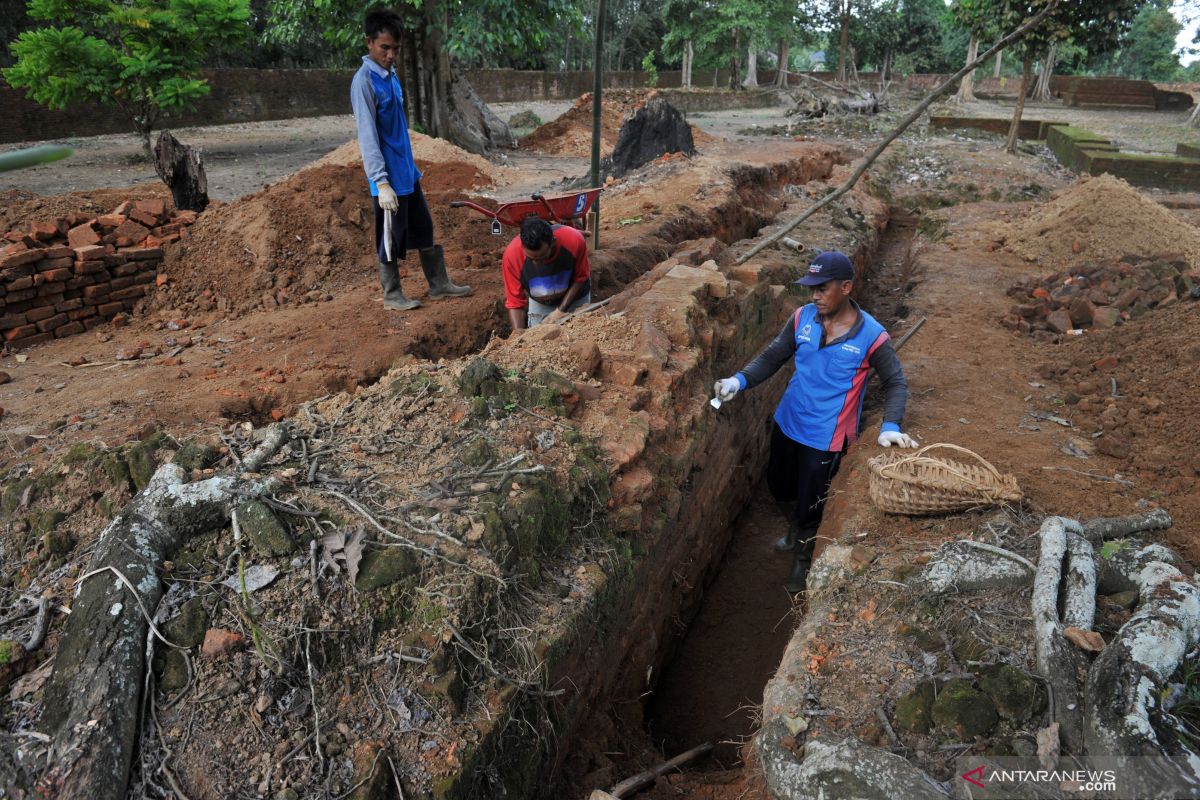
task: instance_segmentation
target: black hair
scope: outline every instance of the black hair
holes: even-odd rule
[[[553,230],[549,222],[539,217],[533,216],[527,218],[522,222],[520,236],[523,246],[531,250],[535,250],[546,244],[551,244],[554,240]]]
[[[402,24],[399,15],[390,9],[374,9],[365,15],[364,29],[366,37],[373,40],[383,33],[389,33],[398,41],[400,40]]]

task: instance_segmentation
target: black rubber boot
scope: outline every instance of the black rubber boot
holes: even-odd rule
[[[811,564],[811,560],[797,553],[794,558],[790,574],[785,582],[785,589],[790,593],[794,594],[806,591],[806,583],[807,577]]]
[[[815,544],[816,530],[809,530],[797,531],[796,543],[791,571],[785,583],[785,588],[788,592],[793,594],[805,591],[807,576],[811,565]]]
[[[407,298],[402,291],[399,270],[395,262],[379,262],[379,273],[381,285],[384,291],[384,308],[391,310],[410,310],[421,307],[421,303],[415,299]]]
[[[778,506],[788,525],[787,533],[774,542],[774,549],[778,552],[794,552],[798,531],[798,527],[795,518],[795,502],[776,501]]]
[[[448,276],[444,258],[444,252],[441,245],[436,245],[430,248],[419,252],[422,269],[430,288],[429,297],[433,299],[452,296],[464,296],[469,295],[473,292],[470,286],[460,286],[453,283]]]

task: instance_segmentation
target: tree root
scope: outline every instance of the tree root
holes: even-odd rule
[[[1136,769],[1121,770],[1137,783],[1135,797],[1166,796],[1164,789],[1178,793],[1182,787],[1189,787],[1188,797],[1200,793],[1200,759],[1186,750],[1187,758],[1170,758],[1180,750],[1173,742],[1161,742],[1150,719],[1160,708],[1160,689],[1179,666],[1188,651],[1200,641],[1200,588],[1169,563],[1152,559],[1159,548],[1144,548],[1130,558],[1114,560],[1113,569],[1123,571],[1125,579],[1138,588],[1142,605],[1090,667],[1086,685],[1084,735],[1089,755],[1114,757],[1122,762],[1131,757],[1151,757],[1151,761],[1139,761]]]
[[[1070,548],[1070,538],[1088,544],[1080,535],[1083,529],[1079,522],[1061,517],[1047,517],[1039,530],[1041,549],[1031,597],[1031,609],[1034,627],[1037,670],[1052,688],[1054,720],[1060,723],[1064,749],[1068,753],[1079,754],[1083,752],[1083,717],[1080,707],[1080,684],[1077,672],[1084,666],[1083,657],[1063,636],[1064,620],[1059,618],[1058,599],[1065,565],[1069,576],[1072,562],[1082,570],[1083,550],[1078,544]],[[1071,624],[1090,629],[1092,622],[1087,613],[1087,600],[1078,596],[1087,583],[1081,578],[1075,581],[1068,580],[1066,606],[1070,611]],[[1094,567],[1093,563],[1091,608],[1094,616]]]
[[[153,613],[165,590],[157,574],[164,560],[171,558],[187,538],[226,525],[233,505],[246,497],[269,493],[279,486],[275,479],[257,481],[221,476],[186,484],[184,471],[172,463],[159,467],[148,484],[101,533],[88,572],[92,579],[80,581],[45,694],[45,710],[39,726],[53,738],[49,770],[39,781],[39,789],[47,796],[80,797],[113,800],[124,799],[136,734],[146,660],[146,637]],[[257,471],[288,439],[284,426],[270,426],[261,445],[243,461],[243,468]],[[117,579],[107,581],[99,576],[105,572],[117,573]]]

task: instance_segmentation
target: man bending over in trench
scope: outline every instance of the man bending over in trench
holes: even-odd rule
[[[899,429],[907,398],[907,384],[887,331],[852,299],[854,271],[848,256],[832,250],[818,255],[798,283],[812,288],[812,302],[797,309],[771,344],[735,376],[716,381],[714,395],[723,402],[771,377],[790,358],[796,369],[776,410],[767,473],[768,487],[789,521],[788,533],[774,544],[777,551],[794,553],[793,565],[785,586],[792,593],[804,591],[828,488],[846,448],[857,439],[862,404],[870,368],[877,370],[886,396],[879,445],[917,448],[918,443]]]
[[[575,228],[563,225],[552,225],[539,217],[529,217],[522,222],[520,234],[511,241],[503,254],[502,268],[509,319],[513,330],[521,330],[544,322],[553,323],[569,313],[591,302],[590,268],[585,237]]]
[[[403,102],[403,92],[394,68],[399,52],[401,20],[393,11],[381,9],[368,12],[365,18],[365,44],[368,51],[351,83],[351,101],[356,123],[358,141],[375,211],[375,241],[385,309],[408,310],[420,307],[421,302],[406,297],[402,290],[397,260],[405,260],[408,248],[417,249],[431,299],[471,294],[471,287],[455,285],[448,277],[442,246],[435,244],[433,222],[420,185],[422,174],[414,162]]]

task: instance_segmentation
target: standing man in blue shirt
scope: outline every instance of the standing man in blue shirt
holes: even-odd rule
[[[394,68],[399,52],[401,21],[395,12],[381,8],[367,13],[365,19],[365,41],[368,52],[351,83],[351,101],[356,123],[358,141],[375,211],[375,239],[385,309],[408,310],[421,306],[420,302],[406,297],[401,288],[397,259],[404,259],[409,248],[418,250],[423,272],[429,285],[429,297],[463,296],[471,293],[471,287],[454,285],[448,277],[442,247],[435,244],[433,222],[420,186],[421,173],[414,162],[405,114],[403,92]]]
[[[917,442],[899,430],[907,399],[907,383],[886,329],[850,299],[855,271],[848,256],[833,250],[819,254],[798,283],[811,287],[813,302],[798,309],[770,345],[735,376],[717,381],[713,393],[723,402],[769,378],[788,360],[794,360],[795,370],[775,413],[767,477],[769,488],[789,520],[788,534],[775,544],[777,551],[794,553],[793,566],[785,586],[789,592],[803,592],[827,493],[844,450],[858,438],[861,409],[869,371],[876,369],[886,394],[879,445],[917,448]]]

